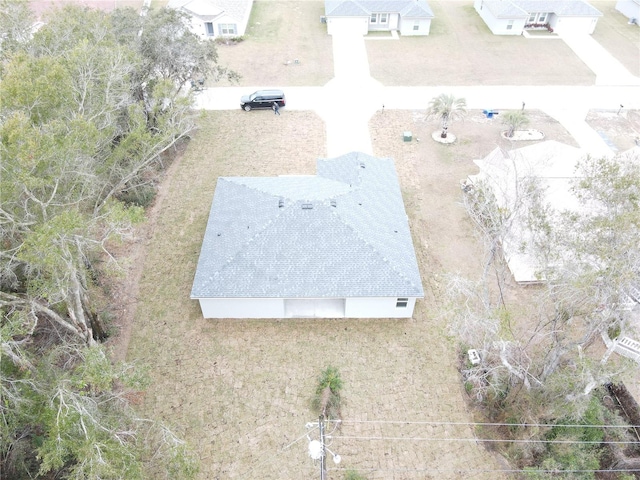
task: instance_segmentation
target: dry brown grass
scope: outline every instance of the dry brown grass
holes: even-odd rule
[[[597,41],[613,56],[619,61],[635,76],[640,76],[640,28],[636,25],[629,25],[627,18],[615,9],[615,2],[607,0],[589,1],[595,7],[601,11],[604,15],[599,20],[594,33],[593,38]]]
[[[480,157],[500,142],[500,125],[473,111],[464,123],[454,123],[451,130],[461,138],[455,145],[444,146],[427,139],[436,126],[425,122],[421,112],[386,111],[373,117],[370,124],[376,154],[395,158],[427,294],[412,320],[203,320],[197,303],[188,298],[217,176],[315,173],[315,159],[325,153],[324,124],[312,113],[284,112],[280,118],[267,112],[210,112],[200,122],[201,128],[173,172],[163,183],[157,226],[148,245],[128,359],[152,365],[152,384],[144,398],[143,413],[176,424],[203,460],[201,478],[276,479],[312,478],[318,471],[306,454],[306,438],[283,450],[305,432],[305,422],[315,420],[311,404],[317,372],[332,364],[338,368],[344,383],[342,415],[345,420],[421,420],[463,422],[471,420],[456,370],[455,344],[446,336],[446,320],[438,316],[445,273],[457,271],[474,277],[479,272],[482,251],[460,205],[459,179],[476,171],[471,159]],[[490,454],[473,444],[449,442],[418,442],[334,439],[333,447],[344,459],[340,467],[369,471],[369,479],[459,478],[454,469],[497,467]],[[472,436],[467,427],[438,428],[413,425],[344,424],[341,436]],[[569,141],[565,130],[546,116],[532,111],[532,126],[541,129],[552,138]],[[421,141],[403,142],[402,132],[409,129]]]
[[[498,135],[502,128],[498,119],[489,120],[476,110],[450,128],[460,141],[447,147],[429,139],[438,125],[427,123],[420,111],[381,111],[369,121],[375,155],[394,157],[426,292],[426,300],[419,302],[413,320],[205,320],[189,295],[216,180],[220,176],[265,176],[315,173],[315,159],[326,154],[325,124],[314,113],[285,111],[278,117],[268,112],[207,112],[191,144],[163,182],[156,209],[156,224],[149,226],[151,233],[144,241],[146,253],[128,359],[152,366],[152,383],[140,407],[144,414],[175,424],[201,458],[201,479],[296,479],[317,477],[318,467],[308,458],[305,423],[315,418],[311,405],[317,372],[332,364],[339,369],[344,384],[342,414],[345,421],[408,420],[471,422],[457,370],[456,344],[446,334],[446,320],[438,312],[443,298],[444,274],[455,272],[477,278],[484,254],[460,203],[459,180],[478,170],[471,160],[485,156],[494,146],[511,146]],[[222,62],[244,74],[243,85],[321,85],[332,76],[330,39],[309,27],[309,37],[300,48],[289,31],[301,22],[289,21],[293,14],[313,19],[321,14],[321,2],[309,2],[309,12],[278,8],[305,4],[257,1],[250,34],[243,44],[220,48]],[[340,468],[355,468],[371,479],[456,479],[464,477],[495,479],[495,474],[464,475],[455,470],[500,468],[493,456],[472,442],[436,442],[363,440],[335,438],[331,448],[344,458]],[[474,434],[468,427],[345,423],[339,436],[469,438]],[[389,65],[385,75],[397,74],[396,84],[412,84],[402,56],[419,54],[418,39],[404,39],[398,42],[367,42],[373,72],[380,72],[383,57]],[[530,127],[544,131],[548,138],[576,144],[557,122],[538,112],[530,112]],[[437,50],[430,68],[442,68],[439,84],[473,80],[472,74],[447,77],[447,49]],[[277,63],[291,57],[302,59],[301,67],[283,67]],[[484,62],[508,63],[515,58],[492,54]],[[577,68],[577,81],[593,82],[593,77]],[[402,132],[409,130],[421,141],[403,142]],[[388,50],[396,45],[414,45],[407,53]],[[417,66],[420,75],[433,75],[427,67]],[[500,72],[521,75],[519,71],[502,66]],[[437,15],[446,2],[432,2]],[[437,40],[438,30],[434,40],[451,49],[451,41]],[[330,470],[330,478],[341,478],[341,471]],[[486,77],[477,77],[473,83],[486,83]],[[541,75],[547,65],[531,72]],[[476,32],[485,39],[481,24]],[[574,58],[566,68],[576,68]],[[569,58],[561,51],[558,60]]]
[[[221,44],[218,48],[220,63],[242,75],[240,85],[269,87],[284,86],[322,86],[333,77],[333,61],[331,37],[327,35],[325,25],[320,22],[320,17],[324,12],[324,1],[300,1],[278,2],[266,0],[255,0],[244,41],[229,45]],[[299,59],[299,64],[284,65],[288,61],[293,61]],[[226,86],[226,82],[221,82],[218,86]]]
[[[397,41],[367,41],[367,47],[372,76],[386,85],[564,85],[592,85],[596,77],[561,39],[539,40],[527,39],[521,36],[499,36],[493,35],[475,10],[471,1],[429,1],[435,16],[429,37],[404,37]]]

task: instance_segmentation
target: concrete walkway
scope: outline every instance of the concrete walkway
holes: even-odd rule
[[[586,34],[561,34],[560,37],[574,52],[596,75],[596,85],[640,85],[640,78],[634,76],[616,59],[590,35]]]
[[[325,120],[327,139],[327,157],[333,157],[352,151],[372,152],[368,123],[372,115],[381,108],[416,110],[425,109],[429,100],[442,93],[452,93],[456,96],[466,98],[468,109],[520,109],[525,101],[526,108],[542,110],[562,124],[586,152],[596,156],[615,154],[598,133],[588,126],[584,119],[590,109],[616,110],[622,105],[627,109],[640,109],[640,79],[632,75],[590,36],[568,37],[562,38],[597,75],[597,84],[593,86],[481,86],[385,87],[370,76],[364,36],[342,34],[333,36],[334,78],[323,87],[279,87],[286,91],[287,99],[286,110],[314,110]],[[197,96],[197,108],[223,110],[239,108],[239,96],[263,87],[208,88]]]

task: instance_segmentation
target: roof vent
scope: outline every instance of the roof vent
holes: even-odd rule
[[[303,203],[302,205],[302,209],[306,210],[309,209],[313,209],[313,204],[311,203]]]
[[[337,201],[335,199],[331,199],[330,202],[331,207],[337,207]]]
[[[364,162],[360,162],[359,164],[360,168],[364,168],[362,169],[366,168],[366,166]]]
[[[281,208],[285,207],[284,206],[284,199],[282,198],[280,198],[278,203],[278,207]]]

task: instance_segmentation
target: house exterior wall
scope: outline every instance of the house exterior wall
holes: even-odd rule
[[[397,298],[392,298],[386,297],[382,298],[376,297],[360,297],[356,298],[350,298],[346,299],[345,310],[345,318],[408,318],[412,317],[416,299],[414,298],[408,298],[407,306],[402,308],[396,308]]]
[[[431,19],[401,19],[399,31],[402,36],[407,36],[428,35],[430,31]],[[418,26],[417,30],[413,27]]]
[[[366,35],[369,27],[369,17],[327,17],[327,33],[330,35],[346,33]]]
[[[397,30],[399,21],[399,13],[387,13],[387,23],[371,23],[370,18],[368,24],[368,31],[388,31]],[[378,13],[378,19],[380,16]]]
[[[493,34],[498,35],[521,35],[523,31],[526,20],[525,18],[517,19],[506,19],[496,18],[490,10],[483,6],[483,0],[475,0],[474,7],[476,11],[484,21]]]
[[[616,4],[615,8],[629,19],[636,19],[637,23],[635,24],[640,24],[640,4],[633,0],[618,0]]]
[[[208,298],[199,300],[202,312],[204,318],[284,318],[285,314],[284,309],[284,300],[276,298],[275,299],[233,298]]]
[[[526,20],[524,19],[496,19],[490,28],[493,34],[498,35],[521,35],[523,31]]]
[[[314,315],[306,313],[299,315],[291,315],[292,311],[305,311],[297,305],[288,315],[286,306],[287,300],[280,298],[207,298],[199,300],[202,313],[204,318],[292,318],[313,317]],[[407,298],[407,307],[397,307],[397,298],[362,297],[364,298],[349,298],[342,300],[336,299],[332,300],[337,305],[330,305],[329,308],[338,308],[337,302],[344,306],[344,314],[340,315],[333,311],[329,318],[335,317],[356,318],[410,318],[413,314],[416,298]],[[316,318],[327,318],[324,311],[319,313]],[[308,302],[314,302],[311,298]]]
[[[549,19],[549,23],[554,32],[560,34],[591,34],[594,32],[598,19],[597,17],[560,17],[554,14],[552,14]]]

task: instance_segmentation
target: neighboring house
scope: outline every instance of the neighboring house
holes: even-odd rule
[[[568,210],[580,210],[580,205],[570,190],[573,181],[576,177],[576,166],[586,155],[581,149],[554,141],[547,141],[509,151],[497,148],[483,159],[473,161],[480,167],[480,172],[476,175],[469,176],[465,188],[471,188],[482,181],[491,189],[500,207],[512,212],[519,212],[502,244],[505,260],[516,282],[523,284],[539,282],[543,280],[539,275],[540,266],[536,262],[530,248],[533,234],[525,224],[526,212],[518,198],[523,194],[515,189],[523,187],[526,179],[535,179],[538,185],[544,191],[544,202],[554,208]]]
[[[382,31],[395,31],[404,36],[419,35],[429,35],[431,21],[434,15],[426,0],[325,0],[325,20],[327,24],[327,30],[330,35],[338,33],[355,33],[365,35],[369,32]]]
[[[583,0],[474,0],[475,9],[493,33],[497,35],[521,35],[525,30],[536,29],[548,29],[559,34],[576,33],[593,34],[598,20],[602,16],[601,12]]]
[[[635,23],[636,25],[640,25],[640,0],[618,0],[616,4],[615,8],[629,19],[631,23]]]
[[[167,7],[181,11],[189,15],[191,19],[191,30],[198,35],[207,38],[244,36],[251,12],[253,0],[169,0]]]
[[[416,299],[424,297],[416,256],[393,160],[354,152],[334,159],[318,159],[316,176],[244,177],[222,177],[218,180],[204,237],[190,298],[199,300],[204,318],[407,318],[412,316]]]

